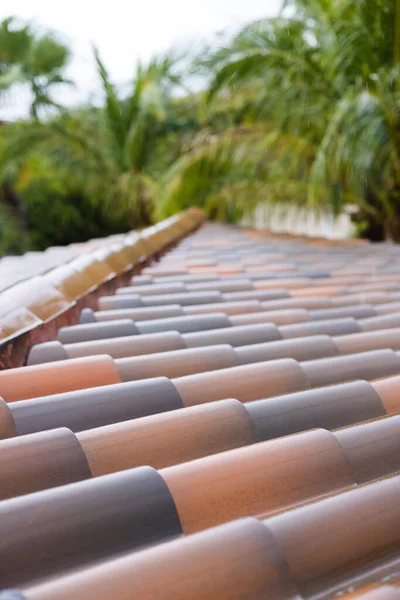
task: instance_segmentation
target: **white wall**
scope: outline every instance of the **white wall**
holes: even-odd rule
[[[307,235],[311,237],[324,237],[328,239],[343,239],[351,237],[354,228],[351,222],[348,214],[343,214],[335,220],[331,212],[327,211],[317,213],[309,209],[299,209],[283,203],[281,205],[272,207],[266,204],[261,204],[256,208],[251,216],[247,216],[243,221],[243,225],[269,229],[275,232],[284,232],[296,234]]]

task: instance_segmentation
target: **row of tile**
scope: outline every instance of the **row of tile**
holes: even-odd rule
[[[62,360],[107,354],[117,360],[117,366],[125,365],[125,369],[131,365],[131,373],[127,373],[128,379],[144,378],[146,365],[163,365],[167,368],[189,369],[186,373],[161,373],[151,372],[149,376],[165,375],[171,377],[195,372],[190,369],[209,370],[254,362],[290,357],[300,360],[311,360],[318,357],[339,355],[388,348],[395,350],[400,350],[398,322],[400,315],[396,313],[392,316],[366,326],[367,331],[360,333],[352,333],[353,320],[341,319],[316,322],[316,326],[292,327],[277,327],[271,323],[217,329],[181,334],[177,328],[151,334],[105,338],[74,343],[50,342],[33,346],[28,357],[28,365],[32,366]],[[205,348],[213,347],[213,351],[216,355],[223,345],[225,349],[225,362],[221,364],[209,365]],[[207,325],[213,322],[219,325],[218,320],[207,319]],[[360,328],[365,326],[361,320]],[[197,362],[190,364],[192,358]],[[112,335],[113,329],[107,332]]]
[[[198,210],[189,210],[139,233],[135,232],[103,239],[93,240],[85,244],[77,244],[63,248],[54,248],[42,253],[29,253],[22,257],[7,257],[0,260],[0,339],[4,341],[33,329],[71,308],[78,299],[92,291],[105,282],[141,263],[199,225],[205,217]]]
[[[231,357],[241,356],[244,362],[256,360],[259,355],[256,346],[244,346],[241,353],[228,345],[213,346],[198,350],[190,350],[150,355],[146,357],[115,359],[106,354],[66,360],[7,370],[0,372],[0,388],[3,399],[9,403],[44,396],[119,383],[126,381],[161,375],[166,372],[174,371],[181,375],[170,379],[186,407],[234,396],[243,402],[361,378],[369,380],[400,374],[400,353],[389,349],[392,331],[382,331],[383,341],[389,340],[384,349],[299,362],[292,358],[254,362],[231,367]],[[322,348],[330,343],[330,338],[319,338],[316,343]],[[195,374],[182,375],[184,371]],[[394,336],[398,335],[398,330],[394,330]]]
[[[253,599],[292,600],[302,598],[356,597],[367,593],[365,600],[396,599],[399,562],[398,556],[400,505],[400,475],[349,489],[337,488],[336,494],[275,515],[241,519],[184,537],[163,478],[148,467],[113,476],[106,476],[88,484],[75,484],[52,492],[60,514],[55,509],[51,519],[44,520],[41,511],[25,533],[27,545],[14,538],[7,556],[7,581],[26,581],[21,592],[6,592],[1,599],[51,600],[99,598],[122,600],[136,596],[143,598],[193,599],[218,598],[225,600]],[[70,492],[85,485],[85,499],[93,499],[93,516],[90,524],[82,519],[82,513],[76,518],[79,502]],[[77,565],[81,567],[67,575],[36,583],[28,580],[65,565]],[[26,511],[39,493],[19,499],[19,513]],[[105,560],[104,544],[122,556]],[[159,543],[156,547],[140,550],[143,539]],[[82,562],[94,560],[98,563],[85,569]],[[114,526],[106,532],[105,519]],[[108,484],[114,476],[114,494]],[[0,504],[9,508],[14,501],[7,501]],[[62,489],[68,496],[62,501]],[[149,501],[144,507],[144,495]],[[71,521],[69,530],[65,519]],[[136,506],[135,517],[131,506]]]
[[[377,594],[397,594],[398,508],[400,449],[399,391],[400,387],[398,267],[396,247],[360,245],[323,245],[261,237],[255,232],[210,223],[185,239],[156,265],[146,268],[114,296],[99,298],[100,311],[83,311],[81,325],[60,329],[58,341],[33,347],[26,367],[0,372],[0,436],[0,535],[0,586],[20,588],[0,594],[1,600],[29,600],[111,598],[241,598],[331,598],[336,595],[377,600]],[[101,303],[133,297],[133,308],[119,308]],[[275,294],[275,300],[254,299],[259,294]]]
[[[144,465],[162,468],[248,445],[292,435],[283,446],[272,443],[260,447],[261,455],[269,450],[276,454],[275,447],[286,452],[286,444],[296,444],[296,433],[322,427],[337,431],[335,437],[344,444],[343,450],[354,469],[357,483],[382,476],[400,469],[400,418],[397,414],[381,418],[391,413],[387,411],[378,392],[392,383],[389,379],[374,385],[362,381],[306,392],[243,404],[233,399],[214,402],[209,405],[181,409],[140,419],[133,419],[79,431],[75,434],[65,427],[7,439],[0,442],[0,452],[2,459],[0,466],[0,500],[96,476]],[[247,452],[233,453],[232,460],[244,461]],[[222,465],[231,460],[227,453],[217,461]],[[305,462],[314,458],[323,462],[322,457],[304,455]],[[301,469],[302,453],[298,451],[299,464],[295,467]],[[257,451],[249,451],[250,460],[254,460]],[[311,434],[309,448],[308,455],[313,448]],[[348,426],[342,432],[337,426]],[[364,425],[359,422],[373,419]]]

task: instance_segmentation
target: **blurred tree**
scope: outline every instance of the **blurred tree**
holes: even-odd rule
[[[115,86],[96,50],[95,60],[103,92],[100,106],[84,106],[74,110],[44,111],[44,107],[54,106],[53,87],[65,81],[63,74],[70,54],[52,33],[41,34],[11,18],[0,24],[0,93],[19,80],[29,86],[33,95],[30,120],[8,125],[0,131],[0,183],[7,184],[3,189],[3,207],[14,223],[17,216],[22,230],[26,223],[35,248],[142,226],[193,204],[204,207],[212,217],[236,221],[261,202],[281,206],[288,204],[319,210],[327,208],[337,215],[349,204],[357,207],[355,218],[360,232],[376,240],[387,236],[400,242],[400,0],[288,0],[280,16],[251,23],[231,37],[225,35],[220,46],[206,49],[190,66],[172,53],[152,59],[147,65],[138,65],[130,86]],[[191,94],[186,87],[194,71],[203,78],[204,90]]]
[[[28,26],[17,23],[15,19],[10,17],[0,22],[0,94],[11,87],[14,83],[23,81],[21,66],[26,57],[30,47],[32,39]]]
[[[257,140],[253,156],[255,164],[266,162],[265,201],[279,202],[286,184],[286,197],[289,202],[319,209],[329,207],[338,215],[346,203],[356,204],[359,208],[357,219],[376,231],[380,229],[390,237],[400,241],[399,170],[400,144],[399,66],[400,46],[400,4],[399,0],[314,0],[289,0],[281,17],[249,24],[224,46],[206,56],[203,62],[210,69],[212,77],[208,98],[211,108],[214,98],[228,93],[234,96],[253,93],[252,111],[253,126],[269,124],[271,134],[264,136],[264,144]]]
[[[123,95],[112,82],[96,49],[95,58],[104,94],[104,109],[90,108],[61,116],[51,122],[46,128],[47,138],[46,143],[53,148],[53,162],[61,161],[63,165],[80,174],[81,178],[86,181],[86,194],[102,207],[104,213],[115,219],[123,219],[128,228],[151,223],[156,196],[156,183],[153,177],[154,154],[159,143],[164,140],[173,129],[173,116],[176,105],[172,93],[173,89],[179,84],[180,78],[176,71],[176,58],[171,55],[154,59],[145,67],[138,65],[133,81],[127,95]]]
[[[32,97],[32,101],[30,110],[32,117],[37,119],[41,108],[48,106],[57,106],[51,95],[52,89],[59,84],[72,83],[63,77],[63,72],[69,61],[69,50],[66,45],[60,42],[54,34],[37,32],[29,25],[21,23],[12,16],[0,22],[0,93],[10,89],[16,83],[24,84],[29,87]]]

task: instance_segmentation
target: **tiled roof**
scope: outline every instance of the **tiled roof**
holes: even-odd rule
[[[400,246],[314,240],[206,222],[200,211],[190,210],[147,230],[0,261],[1,282],[0,420],[0,600],[308,600],[342,599],[400,600]]]

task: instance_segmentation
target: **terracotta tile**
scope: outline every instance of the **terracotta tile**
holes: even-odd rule
[[[154,306],[175,303],[184,306],[188,305],[205,304],[222,301],[222,295],[216,291],[205,291],[201,292],[189,292],[181,294],[162,294],[155,296],[141,296],[142,306]]]
[[[134,593],[145,599],[223,599],[330,600],[334,597],[391,600],[398,597],[399,499],[400,443],[400,335],[400,250],[394,244],[357,244],[261,231],[213,222],[196,229],[205,218],[201,211],[190,209],[144,230],[0,260],[0,275],[13,285],[0,293],[0,315],[4,326],[0,365],[18,367],[0,372],[0,499],[0,538],[6,545],[0,553],[0,587],[18,586],[21,590],[0,592],[0,600],[126,599]]]
[[[0,442],[0,500],[22,495],[51,487],[55,487],[90,478],[91,474],[86,456],[76,436],[69,430],[65,428],[4,440]]]
[[[228,327],[232,326],[228,316],[223,313],[215,312],[211,314],[185,316],[166,319],[156,319],[135,323],[139,333],[143,334],[156,333],[173,330],[182,333],[188,333],[192,332],[210,330]]]
[[[131,319],[135,321],[139,321],[163,318],[167,318],[180,316],[184,316],[183,307],[172,304],[162,307],[151,307],[132,309],[119,309],[93,312],[94,318],[97,322],[125,319]]]
[[[291,294],[293,298],[301,298],[305,296],[318,296],[322,295],[327,296],[337,296],[346,292],[346,288],[339,286],[315,286],[313,287],[308,287],[292,290],[292,294]]]
[[[348,427],[334,433],[349,461],[358,484],[374,479],[386,476],[400,470],[400,414]]]
[[[332,497],[273,517],[264,522],[282,548],[295,582],[303,595],[310,596],[316,595],[329,588],[331,595],[344,582],[347,588],[355,577],[359,586],[365,578],[368,582],[369,571],[377,568],[380,560],[394,558],[399,542],[400,530],[398,526],[400,515],[400,505],[398,498],[400,487],[400,476],[394,476]]]
[[[195,305],[182,307],[183,313],[187,315],[204,314],[211,312],[222,312],[228,315],[236,315],[253,314],[261,312],[263,309],[261,303],[257,300],[244,301],[228,302],[204,305]]]
[[[312,285],[312,281],[311,278],[286,278],[288,279],[283,279],[268,281],[270,280],[264,280],[258,281],[253,284],[256,289],[264,290],[268,289],[281,288],[288,290],[299,288]]]
[[[238,358],[239,364],[246,364],[278,359],[283,358],[293,358],[300,361],[312,360],[322,357],[334,356],[338,354],[338,350],[332,339],[328,336],[314,336],[304,339],[297,338],[260,344],[249,345],[235,348],[235,352]]]
[[[281,335],[279,329],[272,323],[261,324],[238,326],[183,334],[182,338],[188,347],[210,346],[219,343],[227,343],[233,346],[244,346],[250,344],[255,344],[277,340],[281,339]]]
[[[360,332],[360,328],[357,321],[352,317],[346,317],[348,318],[328,319],[330,320],[309,321],[305,323],[301,323],[290,325],[285,325],[280,327],[280,332],[283,338],[287,339],[297,337],[301,338],[312,335],[325,334],[335,336],[356,333]]]
[[[230,317],[232,324],[236,326],[251,324],[271,322],[277,325],[284,325],[304,322],[310,320],[307,309],[285,309],[287,310],[275,311],[257,312],[249,314],[240,314]]]
[[[384,315],[381,315],[374,317],[363,319],[359,322],[360,327],[362,331],[371,331],[383,329],[388,329],[392,327],[400,327],[400,312],[395,312]]]
[[[0,440],[12,437],[16,434],[16,429],[13,417],[10,408],[6,402],[0,397]]]
[[[391,350],[386,349],[347,355],[311,361],[302,363],[301,367],[311,387],[316,387],[358,379],[363,379],[372,380],[379,377],[386,377],[400,373],[400,358],[396,353]]]
[[[385,409],[379,396],[370,383],[363,381],[354,382],[299,392],[247,403],[246,408],[256,427],[257,436],[260,441],[291,434],[317,427],[333,429],[386,415]]]
[[[186,284],[188,291],[215,290],[225,294],[226,293],[253,291],[255,287],[252,281],[248,279],[244,279],[228,280],[221,279],[218,281],[212,282],[190,283]]]
[[[255,300],[266,302],[266,301],[280,299],[290,298],[289,294],[286,290],[281,288],[279,288],[272,290],[256,290],[252,291],[236,292],[224,293],[222,296],[222,300],[223,302]]]
[[[138,294],[142,296],[145,295],[171,294],[178,293],[182,293],[189,290],[183,283],[177,282],[171,283],[159,284],[136,286],[131,286],[121,287],[116,290],[116,295],[119,296],[120,295],[131,294],[135,295]]]
[[[55,573],[147,544],[178,536],[182,531],[172,498],[163,480],[157,472],[149,467],[144,467],[35,493],[0,502],[0,538],[7,541],[7,549],[0,564],[0,583],[2,587],[20,585]]]
[[[232,367],[238,365],[238,359],[236,353],[230,345],[224,345],[220,344],[212,347],[212,352],[208,347],[200,348],[195,348],[151,354],[146,356],[140,356],[116,359],[115,363],[122,381],[129,381],[163,376],[171,378],[197,373],[207,372]]]
[[[92,387],[94,385],[99,386],[121,382],[118,371],[112,358],[105,355],[98,356],[58,362],[0,371],[0,393],[6,402],[14,402],[20,400]]]
[[[324,309],[310,310],[309,313],[312,320],[320,320],[335,319],[345,317],[353,317],[357,319],[362,319],[375,316],[377,313],[372,305],[364,304],[358,304],[358,305],[339,307],[335,307],[328,309]]]
[[[122,421],[144,417],[150,415],[178,409],[184,407],[181,398],[172,382],[166,378],[153,378],[148,380],[110,385],[42,397],[19,402],[13,402],[9,406],[15,425],[17,434],[24,434],[66,426],[73,431],[80,431]]]
[[[154,600],[161,597],[167,600],[204,600],[212,597],[221,600],[241,600],[246,597],[255,600],[273,599],[299,600],[283,555],[275,541],[263,525],[255,519],[243,519],[238,521],[131,555],[85,570],[73,575],[26,589],[26,600],[71,600],[86,600],[93,595],[99,600],[125,600],[127,591],[133,589],[140,598]]]
[[[185,406],[210,402],[232,396],[241,401],[245,402],[261,398],[307,389],[309,384],[301,368],[297,362],[291,359],[284,359],[280,360],[241,366],[220,371],[191,375],[172,380],[180,395]]]
[[[236,400],[226,400],[219,402],[190,408],[94,429],[77,434],[88,459],[92,473],[96,476],[142,465],[150,465],[156,468],[162,468],[201,457],[254,443],[256,439],[254,426],[244,406]]]
[[[76,325],[60,328],[58,332],[58,340],[64,344],[68,344],[92,340],[96,340],[114,337],[133,335],[138,335],[138,330],[132,320],[124,319],[124,320],[101,323],[93,323]]]
[[[400,412],[400,377],[390,377],[376,381],[373,381],[371,384],[379,395],[387,413],[392,414]]]
[[[128,294],[124,295],[119,295],[103,296],[99,298],[98,305],[100,310],[120,309],[135,308],[144,307],[143,302],[141,298],[138,294]]]
[[[356,334],[334,337],[333,340],[342,355],[343,354],[360,353],[368,350],[375,350],[388,348],[394,350],[400,350],[400,328],[395,328],[391,329],[384,329],[376,331],[364,332]]]
[[[272,513],[332,492],[348,488],[354,485],[354,478],[348,462],[333,434],[323,430],[315,430],[310,432],[280,439],[261,443],[175,466],[160,471],[174,499],[184,532],[190,533],[244,516]]]
[[[175,331],[169,331],[167,332],[155,333],[147,335],[129,336],[98,340],[78,342],[64,345],[64,349],[69,359],[106,353],[114,358],[122,358],[128,356],[137,356],[151,354],[158,352],[172,351],[187,348],[181,334]]]

